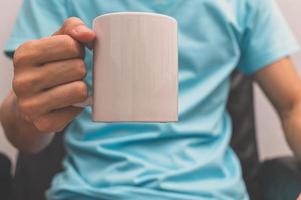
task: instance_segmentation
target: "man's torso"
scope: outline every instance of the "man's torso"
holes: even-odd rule
[[[91,122],[91,109],[87,108],[66,130],[66,147],[69,153],[64,163],[65,171],[56,177],[48,194],[53,199],[69,198],[76,199],[165,199],[248,199],[242,179],[238,160],[229,147],[229,142],[231,135],[231,122],[225,109],[229,88],[229,76],[238,64],[240,56],[239,42],[242,29],[238,16],[241,5],[235,1],[189,0],[190,1],[176,0],[139,1],[135,0],[69,0],[68,5],[68,11],[70,15],[80,17],[91,27],[93,18],[104,13],[128,11],[155,12],[165,14],[177,19],[179,27],[179,122],[166,124],[158,123],[120,123],[112,124]],[[88,51],[86,61],[88,68],[87,83],[92,89],[92,52]],[[77,198],[73,198],[73,194],[77,194]]]

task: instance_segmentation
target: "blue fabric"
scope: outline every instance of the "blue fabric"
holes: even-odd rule
[[[75,200],[113,199],[148,200],[199,200],[216,199],[220,200],[249,199],[242,178],[239,161],[229,145],[232,130],[230,118],[226,110],[226,104],[229,91],[229,76],[236,68],[250,75],[269,64],[289,55],[298,49],[297,43],[273,0],[132,0],[25,0],[15,27],[6,47],[5,52],[12,52],[24,41],[50,35],[55,32],[67,17],[74,16],[80,17],[90,27],[94,17],[105,13],[125,11],[138,11],[162,13],[173,17],[178,20],[179,28],[179,123],[95,123],[91,121],[91,108],[86,108],[83,113],[72,122],[65,132],[65,143],[68,153],[64,163],[65,170],[56,176],[47,195],[50,200],[70,199]],[[87,82],[91,88],[92,73],[91,59],[92,53],[87,51],[86,61],[88,68]]]

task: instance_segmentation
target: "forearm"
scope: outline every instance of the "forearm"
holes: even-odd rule
[[[301,96],[301,81],[298,74],[295,69],[293,63],[290,58],[284,58],[260,70],[255,74],[255,78],[277,111],[281,120],[286,139],[289,145],[293,151],[296,156],[301,160]]]
[[[301,99],[300,102],[298,102],[293,105],[292,106],[290,110],[285,111],[280,114],[282,123],[283,131],[284,129],[286,139],[290,147],[297,158],[301,161],[301,112]]]
[[[0,119],[6,136],[11,143],[18,149],[25,152],[35,153],[39,151],[48,145],[53,138],[53,134],[48,134],[40,132],[34,125],[26,120],[20,113],[18,109],[16,97],[12,91],[9,96],[5,99],[0,107]]]

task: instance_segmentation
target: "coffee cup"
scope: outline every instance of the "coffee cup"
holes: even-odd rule
[[[177,22],[174,18],[160,14],[140,12],[121,12],[102,15],[94,19],[93,28],[96,34],[96,38],[93,51],[93,91],[91,97],[81,104],[75,106],[92,106],[93,116],[93,121],[100,122],[174,122],[178,121],[178,56],[177,33]]]

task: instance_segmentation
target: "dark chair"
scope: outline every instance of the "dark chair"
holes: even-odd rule
[[[0,199],[12,199],[12,183],[11,168],[11,164],[10,160],[5,156],[6,155],[0,154]]]
[[[247,185],[248,191],[252,200],[279,200],[290,200],[296,199],[301,190],[301,172],[300,165],[292,158],[283,158],[267,161],[263,163],[259,163],[256,141],[254,118],[253,99],[252,77],[246,77],[236,71],[232,77],[232,84],[231,93],[229,98],[228,109],[232,117],[234,130],[231,145],[239,157],[242,165],[244,179]],[[50,185],[51,180],[55,173],[61,170],[61,162],[65,153],[62,142],[62,134],[57,134],[50,146],[40,153],[36,155],[28,155],[21,153],[18,159],[16,173],[14,181],[14,191],[17,200],[43,200],[45,191]]]

